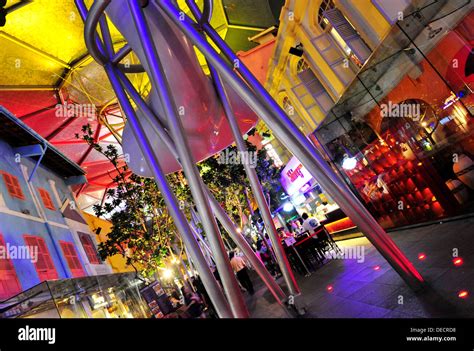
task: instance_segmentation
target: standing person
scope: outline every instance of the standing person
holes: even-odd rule
[[[209,296],[199,276],[192,277],[193,281],[193,285],[196,289],[196,293],[198,294],[202,301],[204,306],[202,307],[207,307],[207,312],[213,317],[217,316],[215,309]],[[217,273],[217,268],[216,271]]]
[[[264,235],[265,239],[265,243],[270,250],[273,250],[271,241],[268,235],[269,234],[266,234]]]
[[[292,221],[291,222],[291,229],[292,229],[291,231],[296,235],[300,233],[301,226],[299,222],[300,221],[294,220]]]
[[[278,276],[278,271],[275,265],[266,245],[261,241],[257,242],[257,252],[260,257],[261,261],[263,262],[267,269],[272,275],[273,277]]]
[[[316,228],[318,228],[320,225],[319,221],[315,218],[313,217],[309,217],[307,213],[303,213],[302,215],[303,221],[303,225],[302,223],[303,229],[304,231],[308,231],[310,235],[314,233]]]
[[[252,295],[254,294],[254,290],[253,285],[248,274],[248,269],[246,264],[242,257],[236,256],[233,250],[229,254],[230,263],[241,285]]]
[[[184,297],[185,307],[186,305],[185,311],[189,314],[191,318],[205,318],[204,309],[204,305],[202,300],[199,295],[195,293],[187,286],[183,286],[181,290]]]

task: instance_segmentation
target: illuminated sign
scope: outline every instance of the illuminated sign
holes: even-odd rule
[[[296,157],[292,157],[281,173],[281,183],[287,194],[291,196],[297,192],[307,183],[313,178],[311,175]]]

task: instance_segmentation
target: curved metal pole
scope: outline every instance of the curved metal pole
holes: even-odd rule
[[[200,274],[207,291],[219,315],[224,318],[228,318],[232,317],[231,309],[224,296],[202,253],[189,225],[186,218],[179,208],[178,202],[168,183],[157,158],[152,149],[151,143],[148,139],[139,119],[135,116],[133,108],[124,92],[121,89],[120,83],[114,74],[115,69],[110,64],[106,64],[106,70],[122,107],[132,126],[137,139],[142,141],[140,145],[141,150],[153,172],[155,180],[169,210],[185,244],[188,249],[190,256],[197,268]]]
[[[285,281],[291,295],[295,296],[300,294],[300,290],[290,266],[289,262],[278,235],[259,180],[255,168],[246,161],[243,165],[250,182],[251,188],[254,194],[272,244],[277,261],[279,265]],[[210,72],[216,88],[217,94],[223,106],[226,118],[230,126],[238,150],[243,155],[248,152],[247,148],[243,139],[234,113],[231,106],[230,101],[222,81],[218,74],[213,67],[209,65]],[[197,21],[201,24],[209,23],[212,13],[212,3],[208,1],[204,1],[204,9],[202,15],[197,5],[193,0],[186,0],[187,4]],[[267,240],[262,236],[265,243]]]
[[[133,108],[117,77],[119,70],[112,63],[107,63],[104,67],[116,95],[124,112],[132,126],[132,129],[137,139],[143,141],[140,145],[141,150],[153,172],[158,187],[163,196],[164,200],[185,245],[191,259],[197,267],[204,285],[214,305],[219,316],[223,318],[231,318],[233,315],[229,305],[212,272],[211,271],[195,238],[185,216],[181,211],[177,200],[168,183],[157,158],[152,149],[152,145],[147,136],[140,121],[137,117]],[[76,0],[76,4],[83,19],[86,18],[87,10],[82,0]],[[97,45],[101,45],[97,38]]]
[[[248,318],[249,314],[241,291],[232,268],[220,233],[215,218],[212,213],[209,202],[203,188],[203,182],[193,159],[188,142],[185,136],[181,120],[178,115],[176,105],[162,65],[151,39],[151,34],[141,7],[138,0],[130,0],[128,4],[139,35],[139,39],[144,51],[144,57],[149,68],[148,74],[153,86],[160,98],[172,137],[175,143],[185,175],[189,182],[189,186],[197,208],[202,218],[204,230],[207,234],[219,273],[234,316],[238,318]]]
[[[97,62],[103,66],[105,66],[110,60],[101,49],[97,42],[96,37],[97,39],[96,29],[101,17],[111,0],[95,0],[90,9],[84,23],[84,37],[86,45],[90,54],[94,59]],[[117,63],[117,67],[121,70],[128,73],[141,73],[145,71],[141,65],[126,65]],[[111,62],[114,62],[113,58]]]
[[[286,298],[285,294],[256,255],[248,243],[238,231],[235,225],[207,187],[205,186],[212,210],[217,218],[231,238],[247,258],[255,269],[257,273],[279,303]],[[155,116],[153,112],[140,95],[136,91],[128,78],[122,72],[116,71],[124,87],[128,94],[141,110],[150,122],[154,130],[176,159],[180,163],[174,143],[169,136],[161,124],[161,120]]]
[[[379,252],[406,282],[411,287],[416,290],[424,288],[424,281],[422,277],[412,264],[396,245],[370,213],[334,172],[331,168],[316,150],[312,144],[301,132],[294,123],[244,65],[221,38],[214,38],[214,30],[205,25],[206,33],[220,44],[216,45],[227,55],[231,58],[231,62],[238,63],[236,68],[247,84],[238,76],[233,71],[196,29],[188,17],[182,18],[182,14],[167,0],[154,1],[182,31],[204,55],[213,66],[232,87],[264,121],[282,143],[296,156],[341,208],[355,223]],[[249,89],[249,85],[253,90]]]

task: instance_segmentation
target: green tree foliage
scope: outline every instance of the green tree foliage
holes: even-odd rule
[[[94,205],[95,216],[107,218],[112,224],[111,232],[107,236],[107,240],[99,244],[98,250],[102,259],[119,254],[126,258],[127,262],[145,276],[149,276],[165,263],[171,254],[171,247],[183,247],[162,196],[154,180],[132,174],[116,147],[110,144],[104,148],[95,141],[90,124],[82,127],[83,136],[76,134],[76,138],[82,139],[108,159],[116,171],[109,173],[115,187],[107,190],[103,203]],[[252,214],[253,197],[242,162],[222,162],[222,155],[237,153],[236,146],[230,146],[228,149],[199,163],[198,167],[203,180],[217,199],[236,223],[243,225],[244,218]],[[249,152],[257,152],[257,161],[255,166],[266,196],[273,203],[278,203],[280,171],[267,156],[264,150],[257,151],[254,145],[247,142]],[[167,176],[168,181],[188,219],[192,219],[189,210],[193,207],[191,193],[183,173],[180,171]]]
[[[82,126],[83,135],[76,134],[76,138],[81,138],[108,159],[114,167],[115,171],[109,174],[116,187],[107,189],[103,203],[94,205],[93,209],[96,216],[108,219],[112,224],[111,232],[107,234],[107,240],[99,244],[98,251],[102,259],[119,254],[127,260],[127,264],[131,265],[145,276],[149,276],[159,268],[164,266],[164,261],[171,255],[170,246],[179,242],[173,221],[169,214],[163,198],[154,180],[132,174],[115,146],[110,144],[105,148],[95,142],[90,125]],[[188,198],[189,190],[182,180],[182,176],[178,173],[170,175],[168,179],[174,190],[183,202]]]

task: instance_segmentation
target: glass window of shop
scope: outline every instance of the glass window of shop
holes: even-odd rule
[[[67,279],[45,281],[3,302],[0,318],[144,318],[152,316],[150,310],[140,293],[139,289],[144,285],[142,281],[136,278],[135,273],[120,273],[114,274]]]
[[[285,191],[285,195],[281,197],[282,203],[280,210],[280,219],[289,230],[291,222],[301,217],[304,212],[316,218],[321,222],[332,221],[340,218],[334,216],[339,207],[323,190],[317,182],[296,157],[292,157],[282,171],[281,176],[281,183]]]
[[[474,73],[474,11],[467,12],[463,0],[444,3],[432,3],[415,12],[407,10],[402,21],[397,22],[384,40],[315,133],[321,144],[350,187],[373,214],[383,227],[390,228],[430,221],[474,212],[474,97],[473,93]]]

